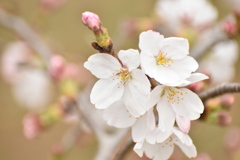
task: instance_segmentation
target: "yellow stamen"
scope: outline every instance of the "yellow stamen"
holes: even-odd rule
[[[165,67],[170,67],[171,66],[170,62],[173,63],[173,61],[170,61],[170,58],[166,58],[166,57],[168,54],[169,53],[165,53],[159,52],[158,55],[157,59],[156,57],[157,65],[161,65]]]

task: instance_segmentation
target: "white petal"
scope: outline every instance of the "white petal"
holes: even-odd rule
[[[194,120],[199,118],[201,113],[203,113],[204,107],[202,102],[200,98],[193,92],[188,89],[184,88],[180,88],[179,90],[184,94],[180,96],[181,101],[180,99],[179,103],[173,103],[171,104],[174,110],[177,114],[187,118],[191,120]],[[181,99],[182,98],[184,99]]]
[[[115,102],[121,98],[123,94],[124,89],[123,85],[119,87],[118,83],[119,81],[116,77],[114,80],[111,78],[107,79],[101,79],[96,82],[92,89],[90,96],[91,103],[95,104],[95,107],[99,109],[104,109],[108,107]]]
[[[197,151],[195,145],[193,144],[189,146],[188,146],[184,144],[179,141],[175,141],[175,144],[179,146],[182,151],[184,152],[187,157],[192,158],[196,157],[197,155]]]
[[[174,37],[168,37],[170,38],[165,38],[161,43],[161,52],[166,53],[168,53],[166,57],[166,58],[170,58],[174,60],[177,59],[181,59],[188,55],[189,53],[189,44],[187,39]]]
[[[150,93],[151,85],[148,79],[144,73],[143,74],[142,70],[138,69],[133,69],[135,70],[132,70],[131,74],[132,78],[130,82],[133,85],[138,89],[140,93],[149,95]]]
[[[198,67],[198,65],[197,61],[193,58],[189,56],[186,56],[185,58],[178,60],[174,60],[174,64],[173,62],[170,67],[164,67],[167,68],[172,71],[179,76],[177,80],[174,81],[177,82],[180,80],[186,79],[186,78],[190,77],[192,72],[196,71]],[[164,82],[164,84],[168,84],[171,82]],[[170,73],[172,74],[171,71]],[[165,76],[167,76],[166,74]],[[171,81],[173,81],[172,79]]]
[[[138,50],[130,49],[126,50],[120,50],[118,54],[119,59],[122,61],[123,65],[126,65],[129,71],[130,71],[137,68],[140,64],[140,56]]]
[[[145,153],[148,158],[153,159],[160,150],[161,149],[159,144],[153,144],[155,145],[149,144],[149,143],[145,141],[144,145],[143,146]]]
[[[153,78],[153,68],[157,67],[156,66],[156,60],[154,56],[155,55],[149,54],[146,52],[141,52],[140,56],[141,62],[141,67],[145,74],[146,74],[152,78]]]
[[[106,109],[104,111],[103,116],[104,120],[106,120],[108,124],[108,125],[113,126],[119,128],[126,128],[131,126],[135,123],[136,119],[135,117],[131,116],[131,115],[127,110],[122,101],[118,101],[114,103]]]
[[[191,76],[184,80],[178,82],[174,84],[173,82],[173,84],[169,84],[169,86],[176,86],[181,87],[186,86],[190,84],[204,80],[209,78],[209,77],[201,73],[195,73],[191,74]]]
[[[147,108],[148,109],[152,108],[155,104],[156,105],[160,98],[164,88],[164,86],[160,85],[157,86],[153,89],[148,97]]]
[[[139,39],[139,47],[142,51],[146,51],[150,52],[155,55],[157,55],[159,51],[160,47],[159,49],[159,43],[164,39],[163,35],[160,35],[160,33],[149,30],[150,31],[143,32],[140,34]]]
[[[137,119],[137,120],[133,126],[132,127],[132,138],[134,142],[139,142],[145,139],[147,132],[151,131],[150,130],[150,129],[147,125],[147,118],[146,113],[145,115]]]
[[[163,147],[162,148],[162,144],[158,144],[158,150],[153,160],[165,160],[169,159],[172,154],[174,149],[174,145],[170,146],[171,145],[166,145]],[[164,145],[164,142],[163,143]]]
[[[151,131],[146,134],[146,141],[151,144],[155,144],[157,141],[157,136],[160,131],[159,128],[155,128],[155,129]]]
[[[163,144],[149,144],[149,143],[145,141],[140,141],[142,142],[138,142],[134,147],[134,151],[141,157],[142,157],[144,151],[146,155],[146,156],[151,159],[156,160],[165,160],[169,159],[169,158],[173,152],[174,147],[173,145],[171,146],[167,145],[163,147]]]
[[[138,117],[146,112],[146,107],[148,95],[150,92],[150,83],[147,78],[140,69],[136,69],[132,71],[131,76],[132,74],[132,78],[125,86],[124,97],[124,102],[126,106],[129,111],[133,116]]]
[[[179,128],[183,133],[187,134],[189,132],[191,124],[191,122],[188,118],[178,115],[176,117],[176,121]]]
[[[159,65],[157,66],[156,66],[152,69],[153,77],[155,80],[162,84],[170,84],[175,83],[181,80],[181,72],[175,70],[169,67],[166,67]],[[189,75],[190,77],[190,74]]]
[[[173,60],[173,63],[170,63],[170,66],[166,66],[160,65],[152,66],[151,71],[152,77],[156,79],[159,83],[167,85],[169,85],[177,83],[191,76],[191,73],[195,71],[198,67],[198,62],[191,57],[187,56],[182,59],[177,60]],[[150,71],[150,68],[149,69]]]
[[[133,150],[138,154],[138,156],[142,157],[143,155],[144,150],[142,149],[144,149],[143,146],[145,141],[143,140],[141,141],[136,143]]]
[[[169,137],[172,133],[172,131],[169,131],[163,132],[158,128],[156,128],[152,131],[148,132],[147,136],[146,137],[146,141],[150,143],[151,144],[159,143],[163,143],[165,140],[169,138]]]
[[[13,89],[13,93],[17,101],[23,106],[28,108],[29,109],[38,110],[43,108],[49,105],[51,102],[53,94],[52,89],[53,85],[51,80],[47,74],[44,71],[36,69],[24,69],[20,71],[15,75],[16,81],[12,88]]]
[[[189,135],[182,132],[179,128],[175,127],[173,127],[172,130],[174,134],[173,137],[177,137],[177,140],[178,138],[181,142],[182,143],[188,146],[192,145],[193,144],[192,140]]]
[[[90,72],[98,78],[108,78],[116,74],[116,70],[117,70],[121,68],[121,66],[117,59],[112,56],[108,54],[102,53],[98,53],[89,57],[87,62],[86,60],[85,64],[84,62],[84,67],[89,70],[90,70]]]
[[[156,127],[156,123],[155,116],[153,112],[153,108],[152,108],[148,110],[146,114],[147,125],[150,130],[152,130]]]
[[[167,131],[171,130],[174,124],[175,120],[175,115],[176,117],[175,113],[170,104],[170,102],[168,102],[167,97],[166,99],[164,95],[159,101],[157,105],[157,109],[159,118],[158,126],[160,130],[164,132]]]

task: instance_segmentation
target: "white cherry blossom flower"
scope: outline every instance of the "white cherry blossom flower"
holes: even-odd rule
[[[211,81],[214,83],[218,83],[225,82],[229,81],[233,79],[235,74],[235,68],[234,66],[237,61],[239,52],[238,45],[235,41],[229,40],[227,41],[216,44],[213,48],[212,52],[211,52],[200,62],[201,66],[199,70],[202,71],[207,71],[209,72],[211,77]]]
[[[9,44],[8,45],[3,52],[2,59],[1,68],[1,72],[4,79],[11,84],[12,84],[16,83],[17,79],[18,78],[16,78],[20,70],[21,66],[21,65],[30,63],[31,61],[32,55],[32,51],[26,43],[21,41],[17,41]]]
[[[142,157],[144,152],[148,158],[150,158],[154,160],[165,160],[169,159],[173,152],[174,148],[175,145],[179,146],[181,150],[185,153],[187,157],[192,158],[197,156],[197,153],[195,145],[193,144],[191,139],[188,135],[181,132],[178,128],[174,127],[171,131],[167,132],[156,132],[155,136],[153,133],[152,137],[163,137],[165,138],[161,138],[161,140],[150,143],[148,141],[144,140],[140,142],[137,142],[135,146],[134,147],[134,151],[141,157]]]
[[[169,24],[169,25],[173,30],[177,30],[182,27],[187,25],[188,26],[193,27],[197,29],[201,29],[205,27],[210,25],[217,19],[218,13],[216,8],[210,4],[208,0],[158,0],[156,6],[156,10],[159,16],[165,20],[165,23]]]
[[[190,76],[192,72],[196,71],[198,64],[192,57],[188,56],[189,52],[189,45],[187,39],[181,38],[169,37],[171,38],[165,38],[157,32],[149,30],[149,31],[140,33],[140,38],[139,47],[141,50],[141,66],[144,72],[151,77],[155,79],[162,84],[166,84],[175,83],[184,79]]]
[[[124,128],[131,127],[132,129],[132,137],[134,142],[138,142],[144,140],[148,132],[154,129],[155,127],[155,118],[153,113],[153,109],[149,109],[144,115],[139,117],[140,118],[133,117],[128,111],[124,105],[123,101],[120,100],[120,101],[115,102],[115,103],[106,109],[104,111],[103,118],[107,121],[108,125],[113,126],[119,128]]]
[[[91,73],[101,80],[97,81],[92,90],[90,97],[91,102],[95,105],[96,108],[101,109],[105,109],[112,105],[115,102],[122,99],[124,104],[126,108],[134,117],[138,117],[142,115],[146,112],[146,107],[147,97],[150,92],[150,83],[147,78],[141,70],[136,68],[139,66],[140,62],[139,52],[136,50],[131,49],[127,50],[121,50],[118,54],[120,60],[121,60],[122,64],[114,57],[108,54],[100,53],[90,56],[87,62],[84,63],[84,67],[91,71]]]
[[[200,98],[193,92],[186,88],[179,88],[188,85],[192,83],[200,81],[208,78],[208,77],[204,75],[199,73],[194,73],[196,74],[193,74],[187,79],[180,82],[176,83],[171,86],[161,85],[156,86],[150,94],[148,101],[147,107],[150,108],[157,104],[158,118],[158,126],[161,131],[167,131],[171,130],[175,122],[177,116],[182,116],[186,119],[189,120],[193,120],[198,119],[201,113],[203,112],[204,108],[203,104]],[[187,131],[188,126],[182,126],[181,128],[187,127],[183,130]]]
[[[50,79],[47,75],[46,73],[41,70],[29,68],[28,69],[24,69],[19,71],[16,77],[16,83],[12,86],[14,96],[18,103],[22,106],[32,110],[39,110],[45,107],[51,103],[53,97],[53,93],[52,89],[53,85]]]

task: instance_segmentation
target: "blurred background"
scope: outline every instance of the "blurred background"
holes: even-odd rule
[[[92,54],[96,53],[89,43],[93,41],[93,34],[87,27],[82,24],[81,19],[81,14],[86,11],[91,11],[97,13],[100,17],[104,27],[108,28],[108,34],[112,37],[115,47],[115,51],[131,48],[138,49],[138,36],[133,36],[130,38],[123,37],[121,27],[125,19],[130,17],[133,18],[148,17],[152,15],[154,11],[156,0],[122,0],[118,1],[114,0],[67,0],[63,5],[53,9],[47,9],[40,6],[40,0],[0,0],[0,7],[11,13],[16,15],[25,20],[44,40],[52,49],[56,53],[61,55],[69,61],[82,65],[83,62]],[[16,102],[12,94],[11,86],[0,77],[0,100],[1,104],[0,119],[0,160],[48,160],[51,154],[52,146],[59,141],[64,134],[71,126],[71,124],[59,123],[41,133],[38,137],[32,140],[26,139],[23,134],[22,119],[28,110]],[[224,141],[227,131],[232,128],[240,128],[240,94],[235,94],[236,100],[232,110],[230,111],[233,119],[231,125],[226,127],[200,122],[195,122],[190,133],[195,145],[197,146],[198,153],[206,153],[210,155],[213,160],[240,160],[240,147],[234,156],[230,156],[225,147]],[[65,160],[92,160],[97,149],[97,142],[93,135],[83,134],[78,142],[65,156]],[[0,54],[1,56],[7,44],[21,38],[16,33],[10,29],[5,27],[0,24]],[[219,19],[223,18],[232,11],[233,5],[227,0],[213,0],[212,2],[217,8],[219,12]],[[236,76],[233,82],[240,82],[239,69],[240,65],[239,61],[236,65]],[[137,159],[133,155],[130,159]]]

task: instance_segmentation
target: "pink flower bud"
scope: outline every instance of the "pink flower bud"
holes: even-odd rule
[[[228,109],[230,109],[234,103],[235,102],[235,98],[234,95],[230,94],[225,94],[227,95],[224,95],[221,97],[220,104],[224,107]]]
[[[60,80],[64,71],[66,63],[64,58],[62,56],[58,55],[54,55],[51,57],[50,64],[50,75],[54,78],[52,79],[59,80]]]
[[[73,63],[68,63],[70,64],[67,64],[64,70],[63,74],[63,78],[67,79],[71,79],[78,80],[79,78],[80,73],[79,66]]]
[[[176,117],[176,121],[178,125],[179,128],[183,133],[188,134],[188,133],[190,129],[191,124],[190,120],[182,116],[178,115]]]
[[[198,93],[202,91],[203,91],[205,85],[206,84],[202,81],[194,83],[193,83],[188,86],[188,88],[192,91],[196,93]]]
[[[232,118],[230,114],[226,111],[222,111],[218,112],[218,116],[217,114],[218,118],[218,124],[222,126],[227,126],[231,124],[232,120]]]
[[[100,19],[98,15],[94,13],[86,11],[87,12],[82,13],[82,21],[85,25],[89,27],[89,29],[94,30],[92,31],[99,30],[101,28],[101,24]]]
[[[235,20],[226,20],[223,25],[224,32],[229,36],[233,36],[237,34],[238,28],[236,23]]]
[[[25,116],[23,120],[23,132],[26,138],[31,139],[35,138],[39,133],[42,129],[42,125],[40,119],[39,114],[35,113],[30,113],[26,115]]]

